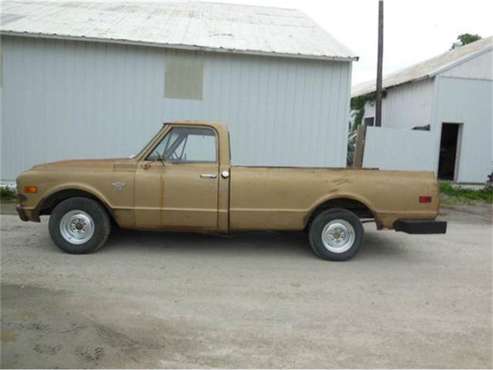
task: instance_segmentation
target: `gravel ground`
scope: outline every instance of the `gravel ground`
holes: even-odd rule
[[[1,252],[2,368],[107,367],[127,368],[150,367],[257,367],[324,368],[328,367],[375,368],[391,367],[446,368],[492,368],[492,236],[491,207],[466,207],[446,211],[450,231],[444,236],[415,236],[392,232],[377,232],[372,224],[367,225],[364,246],[354,260],[342,263],[326,262],[313,257],[303,233],[248,233],[227,237],[164,233],[115,231],[104,249],[94,255],[74,256],[59,252],[49,238],[45,218],[41,224],[20,222],[15,216],[1,215]]]

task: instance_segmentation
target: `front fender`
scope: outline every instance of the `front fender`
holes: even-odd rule
[[[112,206],[108,199],[99,190],[92,186],[87,184],[75,183],[64,183],[51,188],[43,194],[41,199],[38,205],[38,208],[41,208],[43,203],[54,195],[63,191],[72,190],[81,191],[89,194],[93,196],[103,203],[107,209],[111,210]]]

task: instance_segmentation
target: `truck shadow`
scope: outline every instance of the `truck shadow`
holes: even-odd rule
[[[156,231],[139,231],[115,229],[112,233],[105,247],[99,253],[111,253],[124,250],[128,253],[139,254],[143,252],[160,254],[164,251],[182,255],[207,253],[228,256],[272,256],[276,258],[294,256],[316,258],[312,252],[309,244],[307,235],[303,232],[244,232],[227,235],[187,233]],[[388,259],[405,257],[409,250],[390,235],[370,230],[365,235],[363,244],[356,258],[360,260],[383,258]]]
[[[206,234],[199,233],[156,231],[139,231],[115,229],[112,233],[106,245],[102,250],[110,252],[121,250],[132,251],[160,252],[165,251],[175,254],[200,254],[206,252],[210,254],[232,255],[263,254],[273,254],[283,253],[289,256],[293,254],[311,256],[311,251],[305,234],[301,232],[297,233],[291,232],[287,233],[275,232],[243,232],[230,235]]]

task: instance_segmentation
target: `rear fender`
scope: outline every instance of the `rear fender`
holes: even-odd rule
[[[352,194],[340,193],[332,194],[321,197],[317,201],[313,203],[306,217],[305,226],[309,221],[314,213],[322,206],[327,203],[331,201],[346,199],[355,201],[360,203],[364,205],[372,213],[376,223],[379,225],[378,215],[375,210],[371,202],[367,199],[360,196],[356,196]]]

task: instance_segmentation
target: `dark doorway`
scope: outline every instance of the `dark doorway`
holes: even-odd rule
[[[443,123],[442,127],[439,160],[438,177],[441,179],[454,181],[456,173],[456,164],[460,130],[460,124]]]

